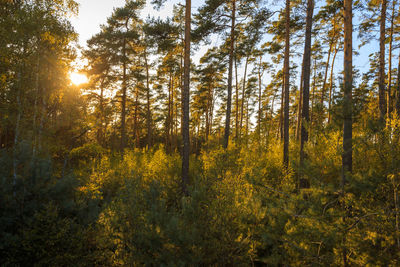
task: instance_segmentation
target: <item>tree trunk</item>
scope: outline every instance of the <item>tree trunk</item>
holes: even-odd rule
[[[283,115],[284,105],[285,87],[285,81],[284,83],[285,76],[284,69],[283,72],[282,79],[281,97],[281,101],[280,106],[281,106],[280,110],[279,127],[279,132],[280,140],[282,143],[283,139]]]
[[[227,99],[226,116],[225,129],[224,138],[224,142],[223,146],[225,149],[227,148],[229,143],[230,125],[231,108],[232,88],[232,83],[233,61],[234,50],[235,34],[235,26],[236,4],[236,0],[232,0],[232,9],[231,28],[230,39],[229,60],[228,81],[228,92]]]
[[[290,0],[286,0],[285,19],[285,41],[284,64],[284,74],[285,72],[284,83],[285,88],[284,91],[284,132],[283,136],[284,141],[283,158],[283,163],[286,168],[289,166],[289,86],[290,88],[289,79],[289,70],[290,36]]]
[[[342,186],[344,186],[346,179],[346,172],[352,172],[352,81],[352,22],[352,0],[345,0],[345,6],[344,21],[345,19],[344,32],[344,91],[343,114],[344,121],[343,136],[343,147],[342,166],[343,166],[342,173]]]
[[[126,73],[127,69],[126,58],[126,40],[124,37],[123,42],[123,51],[122,49],[123,57],[123,69],[122,86],[121,113],[121,139],[120,148],[121,156],[123,157],[124,150],[126,145],[126,131],[125,127],[126,115],[126,103],[127,83],[126,79],[127,81]],[[127,21],[126,24],[127,26]]]
[[[299,141],[300,137],[301,115],[302,117],[301,113],[303,98],[303,88],[304,70],[304,54],[303,56],[303,60],[301,68],[301,74],[299,91],[299,95],[298,108],[297,115],[296,134],[296,140]]]
[[[303,71],[304,75],[303,86],[303,97],[302,114],[301,132],[300,153],[300,169],[304,168],[304,161],[306,157],[304,150],[304,145],[308,140],[308,136],[309,118],[309,99],[310,79],[311,57],[311,45],[312,23],[314,7],[314,0],[307,0],[307,11],[306,26],[305,43],[304,52]],[[305,188],[309,187],[309,181],[300,176],[300,188]]]
[[[262,55],[260,55],[259,69],[258,74],[258,95],[258,137],[261,141],[261,124],[262,110],[261,111],[262,102],[261,104],[262,98],[262,83],[261,79],[263,75],[261,72],[262,72],[262,65],[261,67],[262,61]]]
[[[320,106],[321,105],[323,111],[323,107],[325,95],[326,90],[327,78],[330,60],[331,55],[333,47],[333,40],[331,40],[329,47],[328,56],[327,63],[326,61],[325,68],[323,84],[321,92]]]
[[[22,81],[21,74],[20,70],[17,75],[17,84],[18,88],[17,95],[17,114],[16,121],[14,138],[13,157],[13,194],[14,198],[16,196],[16,192],[17,178],[18,177],[17,172],[18,161],[17,156],[17,147],[19,140],[20,123],[22,110],[21,97],[21,87]]]
[[[397,114],[400,115],[400,54],[399,52],[398,66],[397,83],[397,87],[396,102],[396,106]]]
[[[238,94],[239,96],[238,79],[237,65],[237,61],[236,54],[234,58],[235,70],[235,91],[236,89],[235,98],[235,139],[237,139],[239,134],[239,112],[238,114],[239,108],[239,101]]]
[[[274,116],[274,106],[276,95],[275,91],[273,94],[273,96],[271,102],[271,111],[270,116],[271,120],[271,124],[268,128],[267,133],[267,138],[269,137],[271,128],[274,126],[274,120],[273,122]],[[267,144],[269,143],[267,142],[266,142]]]
[[[249,100],[247,100],[246,103],[246,123],[245,132],[246,142],[247,144],[247,139],[249,127],[249,115],[250,117],[249,110]]]
[[[138,86],[136,86],[135,93],[135,101],[134,118],[134,133],[135,147],[138,148],[139,148],[140,142],[139,132],[138,119],[139,114],[138,113],[139,103],[138,98],[139,94],[138,90]]]
[[[329,95],[328,112],[328,125],[331,121],[331,109],[332,103],[333,79],[333,73],[335,61],[336,56],[339,49],[338,44],[336,44],[335,47],[334,55],[332,61],[330,76],[330,86]]]
[[[314,58],[313,71],[314,72],[313,77],[313,82],[311,100],[311,110],[309,126],[309,130],[308,134],[310,137],[313,124],[315,113],[314,109],[315,103],[315,95],[316,85],[317,69],[316,58]]]
[[[188,195],[188,191],[187,186],[189,182],[189,163],[190,147],[189,124],[189,108],[190,86],[190,46],[191,38],[190,34],[191,28],[191,0],[186,0],[185,15],[185,28],[184,67],[184,86],[182,92],[182,138],[183,142],[182,155],[182,190],[185,195]]]
[[[105,118],[104,111],[104,82],[105,78],[103,77],[100,83],[100,104],[99,102],[100,108],[100,118],[98,118],[100,121],[100,127],[98,131],[97,137],[97,141],[102,147],[104,144],[103,139],[104,131],[103,130]]]
[[[171,123],[170,121],[172,120],[171,115],[171,109],[173,108],[172,103],[172,99],[171,101],[172,96],[171,92],[172,84],[172,72],[170,72],[169,82],[168,89],[168,111],[166,121],[166,138],[165,142],[167,154],[171,152],[171,145],[170,136],[171,128],[170,130]]]
[[[34,105],[33,124],[33,143],[32,156],[32,160],[34,160],[36,153],[37,147],[36,149],[37,141],[37,118],[38,102],[40,91],[40,83],[39,79],[40,73],[40,47],[38,47],[38,52],[36,64],[35,83],[35,96]]]
[[[150,99],[150,94],[149,75],[149,68],[147,56],[147,47],[145,47],[144,52],[144,56],[146,71],[146,117],[147,137],[147,145],[148,149],[150,149],[152,145],[152,127],[151,118]]]
[[[386,38],[385,34],[386,14],[387,2],[386,0],[382,0],[381,10],[380,25],[380,45],[379,68],[379,105],[380,119],[382,123],[385,120],[386,110],[385,87],[385,36]]]
[[[352,35],[353,31],[352,20],[352,0],[344,0],[344,85],[343,89],[344,93],[343,106],[343,144],[342,167],[342,179],[341,183],[342,189],[342,196],[344,197],[345,193],[344,186],[346,182],[346,178],[347,174],[352,172],[352,87],[353,83],[352,72]],[[342,251],[343,261],[343,266],[348,266],[347,259],[347,250],[345,245],[346,239],[346,233],[343,234],[343,247]],[[346,215],[345,214],[342,218],[344,224],[346,220]],[[347,207],[343,207],[345,213]]]
[[[396,0],[392,1],[392,7],[391,24],[390,28],[389,41],[388,70],[388,82],[387,87],[388,85],[387,96],[387,110],[388,118],[390,121],[391,105],[391,93],[392,73],[392,52],[393,40],[394,20],[395,12]]]
[[[207,102],[205,118],[206,118],[205,133],[205,139],[206,143],[208,142],[208,138],[210,131],[210,122],[211,116],[212,94],[212,89],[211,85],[209,85],[207,98]]]
[[[169,135],[169,151],[172,152],[173,150],[173,139],[174,131],[173,127],[174,119],[174,78],[173,73],[171,68],[170,73],[170,96],[170,107],[169,112],[170,110],[169,119],[169,127],[168,125],[169,132],[168,137]]]
[[[247,72],[248,62],[249,56],[246,57],[245,66],[243,79],[242,92],[242,97],[240,113],[240,120],[239,133],[239,137],[241,137],[242,133],[243,124],[244,112],[244,102],[245,98],[246,80]]]

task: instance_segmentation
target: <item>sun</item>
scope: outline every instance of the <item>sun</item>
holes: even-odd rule
[[[88,82],[88,78],[84,74],[76,72],[72,72],[71,74],[70,72],[70,78],[71,82],[75,85],[80,85]]]

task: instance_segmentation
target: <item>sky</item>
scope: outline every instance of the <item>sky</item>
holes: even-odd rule
[[[92,36],[100,31],[100,25],[106,23],[108,17],[110,17],[112,13],[114,8],[123,6],[126,0],[78,0],[79,6],[79,15],[71,18],[71,22],[75,29],[79,35],[79,43],[82,47],[86,46],[86,41],[92,37]],[[148,4],[142,12],[142,17],[147,17],[148,13],[149,15],[164,18],[172,13],[172,9],[173,3],[178,2],[174,0],[172,1],[167,1],[164,8],[158,12],[152,9],[151,5]]]
[[[107,19],[112,13],[114,8],[123,6],[126,0],[76,0],[79,4],[79,15],[71,18],[71,22],[75,29],[79,35],[79,45],[85,48],[87,40],[100,31],[100,25],[105,24]],[[367,71],[369,67],[368,55],[373,52],[377,52],[379,48],[376,41],[373,42],[360,50],[360,55],[353,55],[353,64],[363,72]],[[142,12],[141,16],[145,19],[148,15],[155,17],[165,18],[172,15],[172,9],[174,4],[182,2],[184,0],[167,0],[163,8],[159,11],[154,10],[149,0],[148,3]],[[200,46],[200,51],[196,51],[193,60],[197,63],[202,54],[204,54],[209,46],[204,46]],[[336,72],[342,69],[343,52],[339,52],[337,56],[337,61],[335,65]],[[192,0],[192,14],[196,12],[197,8],[203,4],[204,0]],[[354,18],[355,25],[353,39],[355,43],[353,44],[354,49],[358,49],[357,44],[357,34],[356,30],[357,18]],[[217,43],[219,41],[214,39],[213,43]],[[278,2],[274,1],[277,5],[281,4]],[[268,74],[264,77],[267,78],[269,76]]]
[[[108,17],[110,17],[114,9],[115,8],[124,6],[126,0],[76,0],[79,5],[79,11],[78,16],[74,16],[69,19],[79,36],[79,40],[78,44],[85,49],[87,40],[100,31],[100,25],[105,24]],[[141,13],[141,17],[144,19],[149,16],[164,19],[172,16],[172,12],[174,4],[183,3],[183,0],[167,0],[159,11],[155,10],[150,3],[152,1],[147,0],[147,4]],[[198,63],[200,58],[208,49],[209,45],[203,45],[194,55],[192,59],[195,63]],[[192,14],[203,4],[204,0],[192,0]],[[74,65],[77,70],[85,64],[79,60]],[[215,40],[216,43],[219,40]]]

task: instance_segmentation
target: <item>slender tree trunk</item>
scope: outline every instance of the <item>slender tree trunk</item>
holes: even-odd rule
[[[261,109],[262,103],[261,104],[262,99],[262,80],[261,82],[262,74],[262,65],[261,67],[262,61],[262,55],[260,55],[259,67],[258,74],[258,112],[258,119],[257,117],[258,123],[258,137],[261,141],[261,123],[262,111]]]
[[[206,118],[205,135],[205,139],[206,143],[208,142],[208,138],[210,130],[210,121],[211,113],[212,95],[212,89],[210,84],[208,88],[207,102],[205,118]]]
[[[246,59],[244,73],[243,79],[242,92],[242,97],[240,113],[240,120],[239,133],[239,137],[241,137],[242,133],[243,124],[244,112],[244,104],[245,98],[246,80],[247,73],[248,61],[249,57],[247,55]]]
[[[397,83],[397,87],[396,102],[396,106],[397,114],[400,115],[400,54],[399,52],[398,66]]]
[[[126,74],[127,70],[126,57],[126,40],[124,37],[123,42],[123,47],[122,51],[123,55],[123,69],[122,86],[121,113],[121,138],[120,149],[121,155],[123,158],[124,151],[126,144],[126,125],[125,127],[126,119],[126,113],[127,83],[127,79]],[[127,26],[127,21],[126,24]]]
[[[170,72],[169,82],[168,89],[168,111],[166,121],[166,150],[169,154],[171,152],[171,148],[170,143],[171,145],[170,136],[170,132],[171,132],[170,128],[171,124],[170,120],[172,120],[171,116],[172,102],[171,98],[172,98],[171,90],[172,86],[172,72]]]
[[[383,122],[385,118],[386,113],[385,88],[385,41],[386,37],[385,33],[386,27],[386,14],[387,2],[386,0],[382,0],[381,8],[380,27],[380,45],[379,68],[379,102],[380,120]]]
[[[135,93],[135,101],[134,118],[134,133],[135,147],[138,148],[139,148],[140,142],[139,132],[138,119],[139,114],[138,113],[139,103],[138,98],[139,94],[138,90],[138,86],[136,86]]]
[[[41,151],[42,149],[42,141],[44,124],[45,120],[46,110],[47,101],[46,100],[46,88],[44,87],[42,87],[41,94],[42,101],[41,105],[40,122],[38,132],[38,141],[37,148],[38,146],[38,151]],[[48,73],[50,72],[50,68],[48,63],[46,66],[46,73]]]
[[[171,152],[174,151],[174,110],[175,92],[174,76],[171,69],[171,107],[170,112],[171,110],[170,119],[170,127],[169,125],[170,133],[170,140]]]
[[[21,73],[20,70],[17,75],[17,87],[18,85],[17,94],[17,114],[16,121],[14,138],[13,157],[13,194],[14,198],[16,196],[16,192],[17,178],[18,177],[17,172],[18,161],[17,156],[17,146],[19,141],[20,125],[21,116],[22,112],[21,95],[21,86],[22,82]]]
[[[333,45],[333,40],[330,41],[330,42],[328,54],[328,58],[326,64],[325,63],[325,68],[323,84],[321,92],[321,95],[320,104],[323,111],[323,106],[325,98],[326,89],[327,81],[328,72],[330,64],[330,58],[332,53]],[[324,114],[324,112],[321,113]]]
[[[239,95],[238,80],[237,61],[236,55],[234,56],[235,74],[235,92],[236,90],[235,97],[235,139],[237,139],[239,134]]]
[[[175,122],[174,124],[175,128],[174,126],[175,131],[174,136],[174,151],[177,148],[178,144],[178,119],[179,121],[178,114],[179,114],[178,109],[179,105],[178,101],[175,101]],[[182,91],[181,89],[181,93],[182,95]],[[182,114],[181,115],[182,117]]]
[[[145,47],[144,52],[144,56],[146,71],[146,116],[147,136],[147,145],[148,149],[150,149],[152,145],[152,127],[151,118],[152,118],[150,106],[150,85],[149,78],[150,80],[149,70],[149,66],[147,56],[147,47]]]
[[[274,126],[274,120],[273,122],[274,116],[274,106],[276,95],[276,94],[274,91],[273,96],[271,102],[271,111],[270,116],[271,120],[271,124],[268,128],[267,135],[267,137],[269,137],[271,128]],[[267,144],[269,143],[267,142],[266,142]]]
[[[212,91],[211,99],[210,110],[210,124],[209,131],[210,135],[212,133],[213,123],[214,107],[215,100],[214,99],[214,91]]]
[[[289,166],[289,86],[290,88],[289,79],[289,71],[290,37],[290,0],[286,0],[285,19],[285,41],[284,64],[284,71],[285,75],[284,82],[285,85],[284,96],[284,140],[283,159],[283,163],[286,168]]]
[[[98,131],[97,138],[97,142],[101,145],[103,146],[103,134],[104,136],[103,130],[105,118],[104,113],[104,79],[105,79],[104,77],[101,81],[100,86],[100,104],[99,102],[100,108],[100,118],[98,118],[100,121],[100,127]]]
[[[207,106],[205,116],[205,143],[208,143],[209,127],[209,109],[207,104]]]
[[[306,157],[304,150],[304,146],[307,141],[308,143],[308,130],[310,118],[309,117],[309,98],[310,80],[311,58],[311,45],[312,23],[314,7],[314,0],[308,0],[307,4],[306,30],[305,39],[304,56],[303,67],[304,76],[303,85],[303,95],[302,116],[301,131],[300,154],[300,169],[304,168],[304,161]],[[300,188],[305,188],[309,187],[309,181],[300,176]]]
[[[37,60],[36,64],[35,83],[35,96],[34,105],[33,124],[33,144],[32,155],[32,159],[33,161],[36,155],[37,146],[36,148],[37,142],[37,118],[38,102],[40,91],[39,85],[40,67],[40,53],[38,52]]]
[[[331,121],[331,109],[332,103],[333,79],[333,75],[335,60],[338,50],[338,44],[336,44],[335,47],[334,55],[332,61],[331,71],[330,74],[330,84],[329,95],[328,112],[328,125]]]
[[[302,116],[301,114],[303,98],[303,89],[304,71],[304,54],[301,68],[301,74],[299,92],[299,97],[297,115],[296,134],[296,140],[299,141],[300,137],[301,115]]]
[[[170,132],[170,138],[171,152],[175,150],[174,143],[174,120],[175,122],[174,116],[174,112],[175,94],[175,90],[174,77],[171,69],[171,75],[172,79],[171,86],[171,107],[170,112],[171,110],[170,119],[170,128],[169,126]]]
[[[245,133],[246,139],[248,135],[249,121],[249,102],[247,99],[246,104],[246,124],[245,131],[246,129]]]
[[[395,11],[396,1],[394,0],[392,2],[392,7],[391,24],[390,28],[389,41],[388,70],[388,82],[387,87],[388,85],[387,96],[387,108],[388,120],[390,120],[391,106],[391,95],[392,75],[392,53],[393,39],[394,23]]]
[[[189,124],[189,115],[190,81],[190,46],[191,38],[190,34],[191,30],[191,0],[186,0],[185,15],[185,43],[184,52],[184,86],[182,92],[182,138],[183,142],[182,155],[182,190],[185,195],[188,195],[188,191],[187,186],[189,182],[189,163],[190,147]]]
[[[232,8],[231,27],[230,40],[229,59],[228,80],[228,93],[227,98],[226,117],[225,128],[224,139],[224,143],[223,145],[225,149],[227,148],[229,143],[230,127],[231,106],[232,90],[232,83],[233,61],[234,52],[235,34],[235,26],[236,4],[236,0],[232,0]]]
[[[313,71],[314,72],[313,77],[313,82],[311,100],[311,110],[309,127],[309,131],[308,133],[309,137],[310,137],[312,129],[315,113],[314,111],[315,101],[316,80],[317,74],[317,69],[316,58],[314,58]]]
[[[281,105],[280,111],[279,126],[279,130],[280,140],[282,143],[283,139],[283,116],[284,106],[285,88],[285,84],[284,80],[285,78],[285,74],[283,70],[282,80],[283,78],[282,82],[281,97],[281,101],[280,105]]]

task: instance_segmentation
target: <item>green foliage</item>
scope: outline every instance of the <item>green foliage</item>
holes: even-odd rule
[[[400,212],[399,201],[400,179],[400,121],[398,112],[399,84],[392,84],[386,124],[379,120],[377,92],[379,54],[371,54],[369,71],[362,74],[354,70],[353,101],[353,172],[347,176],[345,185],[341,184],[342,158],[343,92],[334,92],[343,83],[336,66],[323,55],[329,46],[331,54],[342,49],[342,1],[329,0],[316,16],[313,61],[310,122],[304,125],[309,131],[309,139],[305,146],[304,164],[299,164],[299,145],[291,135],[289,168],[282,165],[281,123],[280,110],[283,73],[281,69],[284,17],[282,11],[269,12],[259,0],[236,1],[235,42],[232,60],[235,66],[233,91],[232,138],[226,150],[221,147],[227,98],[226,91],[227,59],[233,1],[207,0],[194,16],[193,42],[211,36],[221,38],[200,59],[200,65],[192,64],[191,120],[190,125],[191,143],[190,176],[187,196],[182,193],[179,121],[183,70],[184,5],[174,6],[172,18],[165,20],[150,18],[145,22],[139,16],[146,1],[127,1],[124,7],[116,8],[101,31],[90,39],[83,55],[87,60],[86,73],[90,76],[89,83],[81,87],[69,85],[67,77],[76,56],[71,44],[77,37],[66,16],[78,10],[74,0],[43,0],[39,1],[0,1],[0,266],[337,266],[343,266],[343,254],[349,266],[400,266]],[[302,41],[303,2],[295,0],[292,4],[291,37],[293,62]],[[369,41],[380,3],[371,0],[368,7],[369,12],[360,25],[364,42]],[[291,97],[290,133],[294,134],[296,110],[301,101]],[[300,179],[308,180],[310,187],[299,189]],[[263,84],[264,71],[271,78],[268,85]],[[264,32],[274,35],[264,45]],[[290,76],[296,76],[296,65],[292,64]],[[298,95],[296,86],[291,86],[291,96]],[[153,4],[159,7],[166,1],[154,0]],[[122,134],[126,134],[126,143],[121,147]],[[330,68],[333,74],[328,83],[327,73]],[[240,77],[247,66],[250,74]],[[274,65],[266,63],[266,52]],[[258,120],[255,128],[254,120],[256,112]],[[332,88],[328,103],[328,88]]]
[[[84,216],[77,216],[84,207],[80,207],[75,200],[77,181],[70,176],[60,177],[55,173],[48,159],[30,159],[28,148],[23,146],[19,149],[18,160],[18,169],[22,170],[16,178],[12,175],[12,158],[7,152],[2,150],[0,172],[1,176],[0,221],[0,264],[5,266],[50,265],[64,266],[81,265],[81,260],[92,256],[85,251],[90,245],[86,244],[90,228],[84,221]]]

